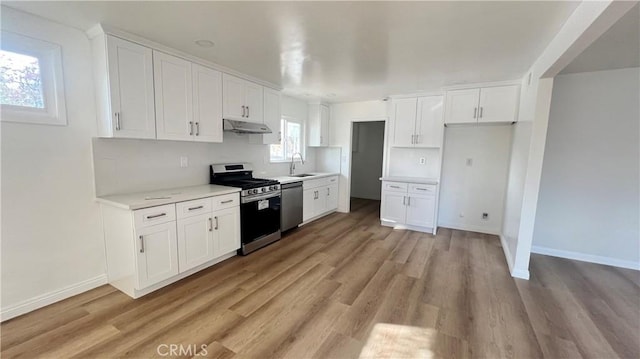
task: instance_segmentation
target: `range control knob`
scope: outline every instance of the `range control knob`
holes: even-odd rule
[[[269,188],[272,190],[277,190],[278,188],[278,186],[276,185],[272,186]]]
[[[267,190],[266,186],[265,188],[264,186],[262,189],[261,187],[261,192],[266,192]]]
[[[254,190],[251,190],[252,195],[253,194],[257,194],[258,193],[257,189],[252,189]]]

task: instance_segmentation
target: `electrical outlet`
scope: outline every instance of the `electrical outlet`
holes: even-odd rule
[[[462,212],[460,212],[459,215],[460,218],[463,218],[464,217],[464,213]]]
[[[489,214],[485,212],[486,213],[482,213],[482,219],[484,220],[488,220],[489,218]]]
[[[422,157],[419,160],[419,164],[421,165],[425,165],[426,163],[426,158]]]
[[[188,157],[183,156],[181,157],[180,158],[180,166],[181,168],[185,168],[188,167]]]
[[[471,158],[467,158],[466,161],[466,165],[469,166],[473,166],[473,159]]]

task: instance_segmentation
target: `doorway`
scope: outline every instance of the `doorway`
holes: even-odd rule
[[[379,180],[383,172],[385,121],[372,121],[370,122],[352,122],[351,157],[350,195],[352,202],[356,201],[369,200],[380,201],[381,191],[381,181]]]

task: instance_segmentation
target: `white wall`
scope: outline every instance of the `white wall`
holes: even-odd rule
[[[96,114],[93,90],[90,43],[83,32],[10,9],[2,6],[2,29],[19,33],[61,45],[66,96],[68,126],[45,126],[2,122],[1,141],[2,163],[2,229],[1,260],[2,318],[6,318],[104,283],[105,275],[104,247],[100,222],[99,208],[94,200],[91,152],[91,137],[96,135]]]
[[[534,251],[570,255],[579,258],[593,259],[598,256],[602,262],[640,269],[640,233],[639,229],[640,169],[640,68],[574,74],[557,76],[554,81],[553,92],[533,241]]]
[[[382,175],[383,164],[385,121],[377,122],[357,122],[353,124],[352,159],[351,197],[376,200],[380,200],[381,192],[381,182],[379,179]]]
[[[254,177],[273,177],[289,174],[289,163],[269,163],[269,146],[250,143],[249,135],[241,135],[225,132],[222,143],[196,143],[180,141],[169,141],[118,139],[106,139],[94,138],[93,146],[96,180],[96,194],[101,195],[120,193],[126,193],[192,185],[205,184],[209,182],[209,165],[213,163],[240,162],[250,162],[254,167]],[[307,121],[308,112],[306,103],[283,95],[282,110],[284,115]],[[301,166],[296,160],[296,173],[316,171],[315,149],[307,148],[305,152],[305,164]],[[188,158],[188,167],[180,168],[180,160],[183,156]]]
[[[331,113],[330,124],[330,146],[341,147],[341,172],[340,185],[339,204],[338,211],[343,212],[349,212],[350,184],[350,175],[351,165],[350,161],[351,143],[351,122],[355,121],[370,120],[386,120],[388,115],[387,102],[383,101],[363,101],[358,102],[335,104],[330,106]]]
[[[449,127],[445,129],[445,139],[442,172],[438,221],[440,226],[494,234],[501,233],[511,143],[512,129],[509,124],[499,126],[479,126]],[[482,213],[489,213],[488,219],[482,220]]]

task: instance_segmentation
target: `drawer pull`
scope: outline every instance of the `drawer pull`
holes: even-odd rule
[[[233,202],[233,200],[225,200],[227,201],[222,201],[219,203],[224,204]]]
[[[425,188],[421,188],[417,187],[416,189],[422,191],[430,191],[430,189]]]
[[[166,216],[166,213],[162,213],[160,214],[147,216],[146,218],[148,219],[152,219],[161,217]]]
[[[200,209],[204,208],[203,207],[203,205],[199,205],[201,206],[193,207],[188,208],[189,211]]]
[[[400,187],[398,186],[390,185],[389,187],[391,188],[400,189]]]

